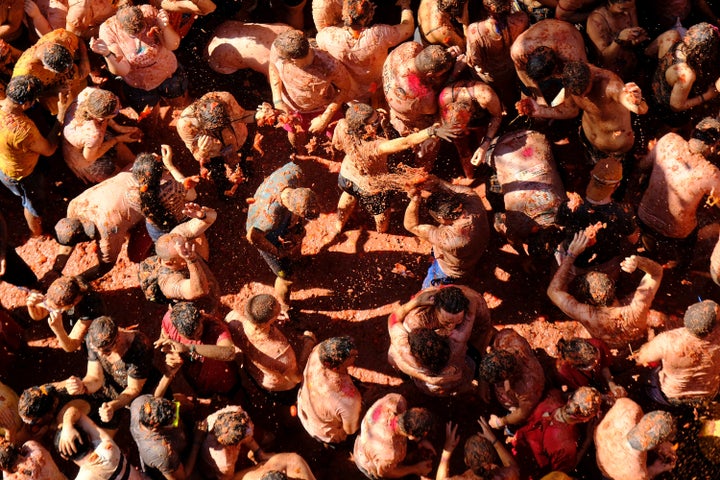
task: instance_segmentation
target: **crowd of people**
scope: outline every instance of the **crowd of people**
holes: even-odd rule
[[[354,464],[348,478],[525,479],[604,478],[618,480],[673,478],[682,453],[695,449],[715,461],[715,400],[720,388],[720,305],[707,297],[681,305],[680,318],[652,310],[663,281],[720,283],[720,223],[716,210],[720,188],[720,20],[704,0],[636,6],[635,0],[568,1],[496,0],[398,0],[394,6],[371,0],[287,0],[257,1],[166,0],[148,3],[10,1],[0,24],[0,177],[3,205],[23,213],[13,226],[0,213],[0,278],[24,292],[21,320],[3,312],[0,333],[0,468],[5,479],[215,479],[302,480],[342,478],[346,472],[316,472],[327,456],[345,456]],[[417,293],[408,299],[389,291],[392,311],[383,327],[381,360],[401,381],[379,393],[354,373],[360,353],[377,347],[351,335],[318,335],[328,329],[306,320],[296,301],[308,227],[322,217],[326,219],[325,249],[345,240],[349,230],[364,228],[407,237],[432,248],[424,278],[404,277]],[[541,347],[522,329],[511,328],[488,304],[480,272],[498,271],[496,244],[507,245],[527,275],[538,278],[558,317],[579,323],[578,333]],[[13,377],[12,361],[33,362],[21,332],[46,319],[55,348],[86,359],[85,369],[40,385]],[[247,105],[241,92],[205,89],[179,55],[203,19],[218,18],[198,60],[223,77],[250,68],[263,80],[261,105]],[[125,319],[107,307],[107,293],[97,283],[112,273],[122,254],[136,263],[137,287],[150,314]],[[227,279],[216,274],[220,257],[212,233],[228,227],[243,231],[233,241],[250,247],[255,269]],[[56,245],[52,268],[40,278],[9,243],[11,229]],[[62,205],[60,220],[48,226],[48,195],[62,183],[51,176],[45,157],[61,160],[83,190]],[[288,158],[261,179],[252,166],[277,153],[263,150],[261,130],[287,133]],[[236,306],[224,301],[229,283],[255,279],[272,271],[273,283]],[[302,448],[280,453],[275,448],[290,423],[326,453],[305,459]],[[338,178],[330,213],[309,164],[326,166]],[[174,140],[148,153],[166,123]],[[523,310],[522,285],[507,300]],[[70,263],[96,253],[82,273]],[[146,239],[122,253],[124,245],[138,232]],[[270,409],[276,426],[255,415]],[[463,460],[451,455],[462,442]]]

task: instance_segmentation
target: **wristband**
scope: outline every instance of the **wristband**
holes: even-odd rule
[[[429,137],[429,138],[433,138],[437,137],[437,128],[436,124],[431,126],[427,128],[427,133]]]
[[[107,58],[111,56],[115,56],[114,52],[110,51],[107,55],[103,55],[104,58]]]

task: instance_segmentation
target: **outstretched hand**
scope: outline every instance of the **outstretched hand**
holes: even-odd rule
[[[575,234],[570,244],[567,249],[567,255],[577,257],[577,256],[584,252],[588,245],[590,240],[584,231],[580,231]]]
[[[625,272],[631,274],[637,270],[638,266],[638,258],[635,254],[631,256],[627,257],[621,262],[621,269]]]
[[[445,434],[445,442],[443,447],[445,451],[452,452],[457,446],[459,442],[459,438],[457,434],[458,424],[453,425],[450,421],[446,423]]]
[[[449,142],[463,134],[460,127],[445,123],[435,127],[434,135],[444,140]]]

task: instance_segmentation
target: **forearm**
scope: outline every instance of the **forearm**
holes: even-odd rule
[[[640,256],[637,256],[637,265],[639,269],[640,269],[652,277],[656,282],[660,282],[662,278],[663,274],[663,269],[661,265],[654,261],[648,258]]]
[[[420,196],[421,195],[414,195],[405,211],[403,223],[404,228],[413,234],[415,229],[419,224]]]
[[[199,265],[200,259],[196,259],[187,263],[189,274],[189,278],[183,281],[184,284],[182,288],[183,298],[190,300],[199,298],[209,293],[209,282],[203,268]]]
[[[172,51],[177,49],[180,44],[180,36],[176,33],[174,29],[168,25],[162,29],[162,43],[164,47]]]
[[[561,264],[552,279],[548,287],[547,292],[548,297],[555,303],[557,304],[558,295],[561,294],[567,293],[567,287],[574,277],[571,270],[575,257],[564,254]]]
[[[93,162],[107,153],[111,149],[120,143],[117,137],[113,137],[108,140],[103,142],[100,147],[94,150],[91,150],[87,148],[84,148],[83,152],[83,156],[88,162]]]
[[[55,335],[61,348],[66,352],[73,352],[79,349],[82,342],[79,340],[70,338],[65,330],[64,326],[61,324],[57,326],[51,326],[51,329]]]
[[[122,408],[128,405],[139,395],[140,395],[141,391],[135,388],[129,387],[120,393],[120,395],[115,399],[109,402],[108,403],[113,410],[113,411],[117,411]]]
[[[194,349],[195,353],[203,357],[216,360],[229,362],[235,359],[235,350],[234,346],[206,345],[201,344],[199,345],[194,345]]]
[[[436,476],[436,480],[446,480],[449,476],[449,467],[450,459],[452,454],[452,450],[443,449],[437,471]]]

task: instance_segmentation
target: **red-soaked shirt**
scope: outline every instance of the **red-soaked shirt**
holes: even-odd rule
[[[236,384],[238,379],[234,362],[227,362],[199,356],[196,360],[186,361],[184,366],[186,377],[198,394],[202,396],[209,396],[216,393],[224,394],[229,392]],[[169,310],[162,319],[162,331],[170,339],[186,345],[217,345],[224,340],[232,341],[229,329],[223,324],[207,317],[203,319],[204,325],[202,336],[200,340],[190,340],[181,336],[172,323]]]

